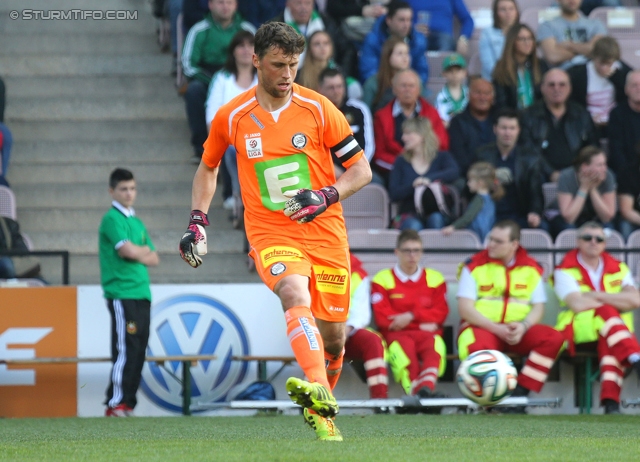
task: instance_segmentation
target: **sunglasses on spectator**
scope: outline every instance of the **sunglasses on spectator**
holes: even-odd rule
[[[595,236],[587,234],[579,236],[579,240],[580,239],[587,242],[594,240],[598,243],[602,243],[605,242],[605,238],[600,236]]]

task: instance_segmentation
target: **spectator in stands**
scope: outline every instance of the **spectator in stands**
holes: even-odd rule
[[[609,143],[609,166],[618,177],[626,171],[630,169],[636,171],[640,163],[640,158],[637,154],[640,143],[640,69],[627,73],[625,86],[626,100],[618,104],[610,113],[610,121],[608,125]]]
[[[392,35],[385,43],[383,47],[380,62],[380,66],[377,73],[372,75],[365,81],[363,91],[363,100],[373,113],[385,106],[394,98],[392,87],[392,81],[393,77],[397,72],[410,69],[411,63],[410,51],[408,45],[401,39]],[[425,91],[423,86],[422,95],[425,96]]]
[[[446,220],[443,212],[441,184],[453,183],[459,176],[459,169],[449,152],[438,150],[439,141],[428,118],[416,117],[407,120],[402,124],[404,149],[401,155],[397,157],[390,172],[388,189],[390,200],[399,203],[399,216],[394,217],[394,226],[402,230],[409,229],[420,230],[425,228],[434,229],[439,229],[446,225]],[[429,206],[424,205],[428,200]],[[428,198],[422,197],[424,193]]]
[[[13,141],[12,134],[8,127],[3,123],[0,122],[0,185],[9,186],[7,182],[6,177],[8,169],[12,146]]]
[[[345,78],[339,69],[331,68],[326,68],[320,73],[319,80],[319,93],[328,98],[345,116],[350,125],[354,137],[364,152],[366,159],[371,162],[375,149],[375,141],[373,131],[373,125],[371,113],[366,105],[361,101],[346,97],[346,89]],[[334,169],[338,178],[345,171],[338,159],[334,156]],[[382,178],[374,172],[372,182],[379,184],[383,184]]]
[[[521,142],[539,151],[542,156],[542,165],[544,181],[557,181],[560,171],[572,165],[579,150],[586,145],[597,145],[599,141],[595,132],[595,128],[590,115],[585,108],[573,102],[568,100],[571,88],[568,74],[563,70],[555,68],[546,72],[543,76],[541,85],[542,101],[537,101],[523,112]]]
[[[490,233],[487,248],[473,256],[465,262],[460,275],[457,295],[460,317],[463,323],[458,339],[458,352],[461,360],[480,350],[489,349],[529,356],[518,374],[518,384],[512,396],[527,396],[530,391],[540,392],[547,378],[548,374],[564,343],[563,335],[551,327],[539,323],[543,317],[546,298],[542,267],[520,245],[520,229],[516,222],[507,220],[496,223]],[[525,413],[525,406],[519,406],[511,410],[516,413]]]
[[[195,24],[199,22],[205,17],[209,15],[209,0],[182,0],[183,26],[183,33],[186,35]]]
[[[413,70],[407,70],[396,73],[392,81],[392,87],[395,99],[374,114],[374,131],[376,147],[374,158],[374,166],[385,180],[396,158],[403,148],[402,133],[403,121],[418,116],[428,118],[439,141],[439,150],[447,151],[449,147],[449,138],[446,130],[435,108],[420,96],[421,87],[419,77]]]
[[[557,17],[541,24],[538,29],[538,39],[543,57],[550,67],[559,66],[565,70],[574,65],[585,63],[592,52],[594,45],[598,38],[607,34],[606,27],[601,21],[585,17],[579,10],[582,0],[557,0],[562,13]]]
[[[229,46],[229,52],[225,64],[221,70],[214,75],[209,86],[206,104],[206,123],[209,128],[215,115],[222,105],[226,104],[232,99],[257,84],[257,69],[253,66],[254,36],[250,31],[242,30],[235,34]],[[240,190],[236,160],[236,149],[230,145],[224,155],[224,161],[221,166],[221,173],[226,191],[223,191],[224,201],[223,205],[225,209],[232,210],[232,220],[239,220],[236,201],[240,201]]]
[[[287,23],[308,40],[314,32],[321,30],[326,31],[330,36],[335,46],[334,56],[338,57],[337,63],[341,68],[346,76],[356,75],[357,51],[350,41],[346,39],[333,19],[315,9],[314,0],[287,0],[285,9],[282,14],[276,16],[273,20]],[[304,68],[305,56],[309,46],[307,50],[302,53],[299,58],[300,60],[299,71]]]
[[[244,21],[236,11],[236,0],[209,0],[210,15],[195,25],[186,36],[182,57],[183,71],[189,82],[184,96],[187,116],[191,133],[191,142],[194,152],[193,162],[199,163],[203,152],[203,144],[208,134],[205,110],[208,86],[214,73],[221,69],[227,58],[229,45],[235,34],[241,30],[247,30],[255,34],[255,28],[249,23]]]
[[[502,56],[506,34],[510,27],[520,21],[520,15],[518,6],[515,0],[493,0],[492,6],[493,26],[482,29],[479,42],[479,56],[481,64],[481,76],[487,80],[491,80],[494,67],[496,63]]]
[[[580,8],[582,12],[585,16],[589,16],[589,15],[595,8],[602,7],[618,7],[622,6],[621,0],[583,0]]]
[[[442,73],[445,79],[445,84],[442,89],[438,94],[435,101],[435,106],[446,128],[452,117],[460,113],[466,108],[469,98],[469,90],[466,83],[467,75],[466,62],[462,55],[455,53],[448,56],[443,60]]]
[[[502,56],[494,68],[492,79],[495,89],[495,103],[498,108],[508,107],[522,110],[532,105],[534,101],[541,99],[540,87],[541,77],[546,69],[546,64],[538,59],[535,43],[535,35],[529,26],[518,22],[507,32],[506,42]]]
[[[573,66],[567,71],[570,77],[572,89],[570,99],[587,108],[592,117],[594,123],[598,129],[598,138],[606,138],[609,115],[612,109],[626,100],[625,89],[626,76],[632,70],[629,66],[620,60],[620,48],[618,43],[613,37],[605,36],[598,39],[594,45],[591,60],[584,64]]]
[[[460,170],[460,175],[465,179],[469,166],[477,160],[476,150],[479,146],[495,141],[495,135],[493,130],[494,116],[494,89],[490,82],[481,78],[475,77],[470,79],[469,88],[469,103],[463,112],[453,117],[448,128],[451,146],[450,151]]]
[[[617,260],[605,251],[606,239],[602,224],[589,221],[580,226],[577,236],[577,248],[567,253],[553,274],[554,288],[564,310],[559,313],[556,328],[562,332],[569,343],[568,351],[573,356],[577,347],[589,351],[597,351],[601,382],[600,403],[607,414],[620,414],[620,394],[626,368],[632,367],[640,377],[640,346],[633,332],[633,311],[640,306],[640,295],[627,265]]]
[[[576,228],[588,221],[597,221],[609,228],[613,227],[611,223],[616,213],[616,183],[615,176],[607,167],[606,154],[599,147],[587,146],[580,150],[575,162],[575,167],[569,167],[561,171],[558,180],[558,193],[557,198],[560,214],[551,221],[551,232],[555,236],[564,229]]]
[[[385,269],[377,273],[372,280],[371,301],[376,325],[384,337],[388,345],[390,366],[396,380],[400,383],[407,394],[425,398],[438,397],[434,393],[438,377],[442,375],[446,366],[446,347],[442,337],[443,324],[447,317],[449,310],[446,299],[446,285],[443,275],[434,269],[421,267],[420,263],[423,247],[421,239],[415,230],[405,230],[398,237],[395,252],[398,261],[394,268]]]
[[[111,318],[111,347],[113,366],[106,395],[106,416],[119,417],[127,417],[131,414],[137,403],[136,394],[141,378],[149,334],[151,297],[149,277],[147,267],[159,265],[159,257],[144,224],[136,215],[132,207],[136,197],[136,183],[132,173],[128,170],[117,168],[111,174],[109,180],[109,191],[113,199],[112,207],[103,217],[99,231],[99,254],[102,286]]]
[[[422,11],[426,11],[429,15],[428,34],[428,50],[433,51],[455,51],[463,55],[467,55],[468,51],[468,41],[472,35],[474,27],[474,22],[463,0],[408,0],[416,16]],[[457,40],[454,37],[454,18],[456,18],[460,25],[460,34]]]
[[[390,0],[340,0],[340,1],[327,1],[327,14],[331,15],[337,22],[339,22],[344,33],[347,38],[361,44],[367,34],[371,31],[376,20],[388,12],[386,5]]]
[[[279,15],[284,11],[286,4],[286,0],[238,0],[238,10],[244,19],[250,22],[257,28],[264,23]]]
[[[634,164],[627,166],[619,172],[616,176],[618,182],[617,197],[617,201],[620,213],[618,225],[618,229],[626,241],[633,231],[640,229],[640,164],[637,160]],[[635,149],[638,157],[640,160],[640,142],[638,142]]]
[[[413,11],[407,2],[399,0],[393,0],[387,5],[388,13],[377,20],[372,30],[365,38],[360,53],[359,67],[360,71],[360,77],[363,82],[378,71],[382,52],[383,45],[390,36],[395,36],[403,40],[409,45],[411,57],[411,66],[419,76],[421,82],[427,83],[429,73],[426,55],[427,42],[424,35],[416,31],[412,26]]]
[[[499,201],[504,195],[504,189],[496,176],[496,170],[493,165],[488,162],[477,162],[472,164],[467,173],[467,183],[469,191],[474,195],[466,208],[464,213],[450,225],[442,228],[443,235],[450,235],[456,230],[468,228],[473,231],[479,236],[481,241],[484,241],[494,224],[496,219],[496,206],[495,202]]]
[[[488,162],[496,168],[496,176],[504,189],[505,193],[501,200],[496,202],[496,220],[500,221],[509,219],[515,221],[522,228],[532,228],[547,227],[542,218],[544,203],[542,191],[542,179],[540,157],[536,151],[528,147],[517,145],[520,132],[520,126],[518,114],[513,108],[503,108],[497,114],[493,129],[496,136],[496,142],[480,147],[477,151],[478,160]]]
[[[362,362],[371,399],[386,399],[388,394],[388,383],[387,364],[385,360],[385,352],[386,346],[380,334],[368,328],[371,322],[371,279],[364,269],[360,260],[350,253],[351,277],[351,302],[349,310],[349,316],[346,322],[345,358],[350,364],[353,360]]]

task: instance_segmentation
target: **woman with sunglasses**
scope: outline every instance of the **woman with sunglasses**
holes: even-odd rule
[[[561,171],[558,180],[558,203],[559,215],[551,220],[551,230],[554,237],[564,229],[575,228],[580,226],[588,221],[596,221],[609,228],[617,210],[615,197],[616,193],[616,182],[613,173],[608,169],[606,156],[602,149],[594,146],[587,146],[580,150],[575,162],[575,167],[569,167]]]

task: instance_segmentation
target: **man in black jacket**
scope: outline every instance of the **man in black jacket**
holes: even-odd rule
[[[541,86],[543,100],[535,103],[524,111],[522,122],[522,137],[521,144],[535,149],[542,155],[542,169],[545,181],[557,181],[559,171],[567,167],[571,166],[579,150],[586,145],[598,145],[599,141],[589,112],[583,107],[573,102],[568,100],[571,90],[569,75],[563,70],[555,68],[544,74]]]
[[[640,166],[640,160],[638,156],[640,145],[640,70],[635,70],[626,75],[625,90],[627,99],[611,111],[609,122],[609,145],[608,166],[618,177],[622,177],[624,172],[631,168],[637,173]],[[640,176],[635,181],[640,180]]]
[[[496,136],[496,142],[480,147],[477,152],[478,161],[485,161],[491,163],[496,169],[496,175],[505,190],[505,196],[496,203],[496,222],[508,219],[515,221],[523,228],[540,228],[547,229],[547,225],[542,219],[543,206],[541,165],[539,154],[534,150],[525,146],[517,146],[520,129],[518,114],[513,108],[504,108],[497,113],[495,123],[493,128]]]
[[[469,168],[477,159],[476,151],[481,146],[495,141],[495,135],[493,129],[494,119],[494,87],[489,81],[478,77],[470,78],[469,91],[469,102],[466,109],[452,118],[448,130],[450,142],[450,151],[460,169],[460,176],[464,179]]]

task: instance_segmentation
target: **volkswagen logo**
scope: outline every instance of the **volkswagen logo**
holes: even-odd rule
[[[149,342],[147,350],[147,356],[167,356],[197,354],[216,355],[217,359],[213,361],[200,361],[191,366],[191,398],[200,403],[226,402],[228,391],[243,381],[247,371],[247,362],[231,361],[232,356],[248,355],[249,349],[247,334],[241,322],[229,308],[217,300],[203,295],[190,294],[174,296],[153,305],[152,311]],[[142,375],[141,388],[151,401],[163,408],[171,411],[180,412],[182,407],[181,385],[175,378],[182,378],[182,363],[178,361],[164,364],[175,377],[156,363],[145,363]]]

